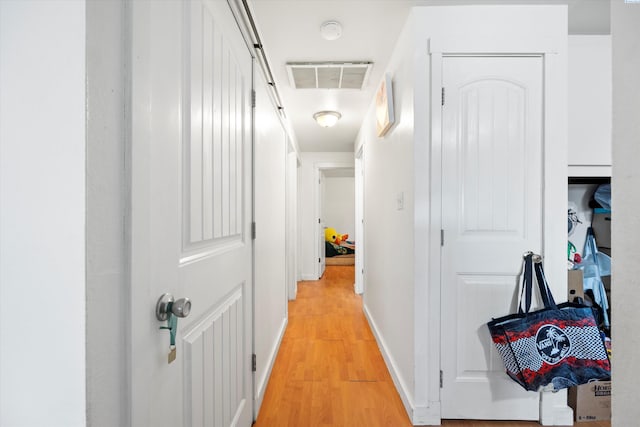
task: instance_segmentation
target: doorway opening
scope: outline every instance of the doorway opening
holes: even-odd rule
[[[321,279],[329,258],[329,264],[348,265],[355,264],[355,254],[360,248],[356,248],[356,225],[358,221],[356,217],[356,189],[355,168],[353,163],[316,164],[317,189],[316,206],[315,210],[318,219],[316,233],[316,253],[317,265],[316,276]],[[328,242],[325,232],[328,228],[332,233]],[[335,234],[337,239],[332,238]]]

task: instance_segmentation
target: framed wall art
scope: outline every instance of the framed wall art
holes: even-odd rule
[[[393,101],[392,82],[390,74],[385,74],[385,75],[376,94],[376,131],[378,136],[381,137],[385,135],[391,127],[395,121],[394,112]]]

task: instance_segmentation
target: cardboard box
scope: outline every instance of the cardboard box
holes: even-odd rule
[[[568,270],[568,301],[573,302],[575,297],[579,297],[584,299],[583,278],[583,270]]]
[[[594,234],[598,248],[611,248],[611,212],[604,213],[600,213],[596,212],[593,216],[592,226],[593,228]]]
[[[611,420],[611,381],[596,381],[575,387],[568,388],[568,404],[574,411],[574,417],[575,421],[590,421]]]

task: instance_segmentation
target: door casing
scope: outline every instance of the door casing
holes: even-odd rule
[[[543,196],[543,253],[547,259],[545,266],[555,294],[563,296],[566,288],[566,278],[563,255],[561,249],[566,236],[566,231],[556,218],[558,207],[566,206],[566,137],[566,113],[563,109],[566,105],[566,95],[562,93],[563,81],[562,67],[566,67],[565,58],[560,57],[551,45],[527,52],[514,49],[507,43],[501,49],[490,43],[471,43],[467,46],[461,46],[458,40],[449,37],[430,41],[428,55],[430,59],[430,90],[431,146],[426,154],[430,165],[429,179],[429,235],[427,252],[428,264],[426,297],[428,309],[422,312],[416,311],[416,324],[428,325],[428,333],[421,339],[416,335],[416,348],[426,348],[427,356],[424,361],[416,360],[416,375],[423,371],[428,379],[426,388],[418,391],[425,393],[430,405],[428,413],[430,418],[440,420],[440,377],[441,309],[441,266],[440,236],[442,225],[442,113],[441,106],[442,68],[443,56],[484,56],[537,55],[542,56],[544,64],[543,113],[543,186],[545,190]],[[540,403],[540,422],[544,425],[567,425],[572,423],[573,412],[566,404],[566,392],[562,391],[554,394],[542,393]]]

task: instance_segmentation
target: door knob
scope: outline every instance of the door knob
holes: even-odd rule
[[[163,321],[167,320],[170,313],[171,313],[177,317],[185,318],[189,315],[191,308],[191,301],[187,298],[181,298],[176,301],[170,293],[164,293],[159,299],[156,306],[156,316],[158,320]]]

